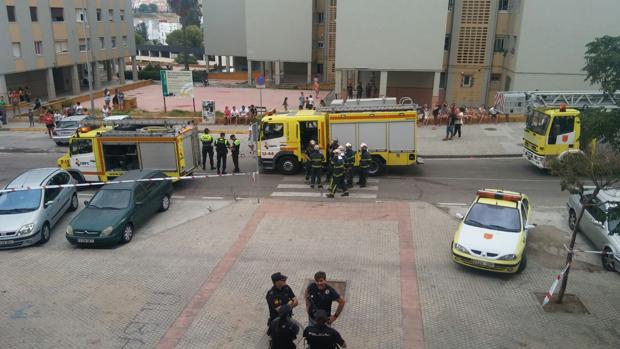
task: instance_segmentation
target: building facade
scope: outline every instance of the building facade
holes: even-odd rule
[[[309,82],[311,77],[317,76],[324,82],[333,84],[336,92],[343,93],[350,84],[354,91],[359,81],[365,96],[411,97],[420,104],[442,102],[472,106],[492,104],[497,90],[585,90],[599,88],[584,81],[585,45],[596,38],[605,35],[620,36],[620,22],[616,19],[620,10],[620,0],[600,0],[589,2],[578,0],[339,0],[203,0],[206,54],[217,56],[235,56],[235,70],[259,70],[276,83],[292,80]],[[304,80],[303,62],[307,66]]]
[[[134,27],[140,23],[144,23],[147,30],[147,40],[157,40],[162,45],[166,45],[167,36],[172,32],[176,30],[180,30],[182,27],[178,15],[170,13],[163,13],[152,16],[135,16],[133,19],[133,23]]]
[[[100,88],[104,79],[108,81],[118,79],[120,83],[124,83],[125,58],[129,56],[135,57],[135,43],[133,26],[131,0],[3,0],[0,9],[0,30],[6,34],[0,37],[0,45],[9,49],[0,51],[0,94],[6,97],[7,91],[21,87],[30,89],[33,97],[40,97],[45,100],[51,100],[64,93],[78,95],[88,84],[87,64],[91,64],[93,76],[93,88]]]

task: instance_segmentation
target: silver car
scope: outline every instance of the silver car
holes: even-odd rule
[[[620,270],[620,189],[610,189],[599,192],[596,198],[593,199],[593,205],[586,207],[585,211],[579,225],[579,231],[586,235],[593,244],[597,250],[605,252],[602,256],[602,264],[605,269],[611,271]],[[571,230],[574,229],[578,215],[581,209],[581,196],[578,194],[571,194],[567,204],[569,211],[569,219],[568,223]],[[593,195],[593,189],[586,189],[583,194],[587,200]]]
[[[71,184],[76,182],[67,171],[56,168],[41,168],[30,170],[20,175],[7,184],[4,190],[30,187],[33,189],[13,191],[0,191],[0,248],[9,248],[33,245],[38,242],[44,243],[49,240],[52,229],[67,210],[72,211],[78,209],[78,199],[75,187],[42,189],[41,186]]]
[[[54,130],[52,134],[52,138],[54,142],[58,145],[69,144],[69,140],[76,132],[82,125],[84,121],[92,120],[92,117],[88,115],[77,115],[73,116],[66,117],[56,122]]]

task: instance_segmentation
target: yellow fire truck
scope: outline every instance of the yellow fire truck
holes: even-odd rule
[[[69,139],[69,152],[57,160],[58,166],[69,171],[78,182],[93,181],[107,181],[122,175],[125,171],[146,168],[160,170],[169,176],[181,176],[190,174],[199,167],[200,157],[200,147],[197,128],[182,121],[158,120],[122,120],[114,122],[114,126],[101,125],[91,130],[83,129]]]
[[[497,108],[501,113],[518,114],[525,114],[527,118],[523,141],[523,155],[529,162],[542,169],[548,169],[551,160],[568,153],[581,151],[583,145],[580,141],[581,129],[581,112],[577,109],[594,108],[609,109],[617,107],[616,101],[620,99],[620,90],[611,96],[599,91],[532,91],[530,92],[499,92],[495,99]]]
[[[340,145],[351,143],[356,153],[356,164],[359,163],[359,144],[366,143],[372,158],[369,174],[374,176],[378,175],[388,166],[406,166],[418,163],[416,142],[417,120],[416,106],[412,104],[398,104],[394,98],[380,98],[382,99],[334,100],[328,107],[320,107],[316,110],[303,110],[277,114],[263,117],[260,124],[255,124],[253,133],[258,136],[257,150],[260,165],[265,169],[274,169],[283,174],[293,174],[297,172],[304,161],[303,153],[311,140],[316,140],[323,154],[327,155],[327,148],[333,140],[337,139]]]

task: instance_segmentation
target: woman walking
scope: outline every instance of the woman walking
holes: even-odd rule
[[[283,102],[282,105],[284,109],[284,111],[288,111],[288,97],[285,97]]]

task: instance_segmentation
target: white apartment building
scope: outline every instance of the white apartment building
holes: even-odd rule
[[[166,45],[166,37],[172,32],[182,27],[177,15],[169,14],[164,15],[159,15],[146,17],[144,16],[137,16],[133,18],[134,27],[140,23],[144,23],[147,30],[148,40],[156,40],[163,45]]]

